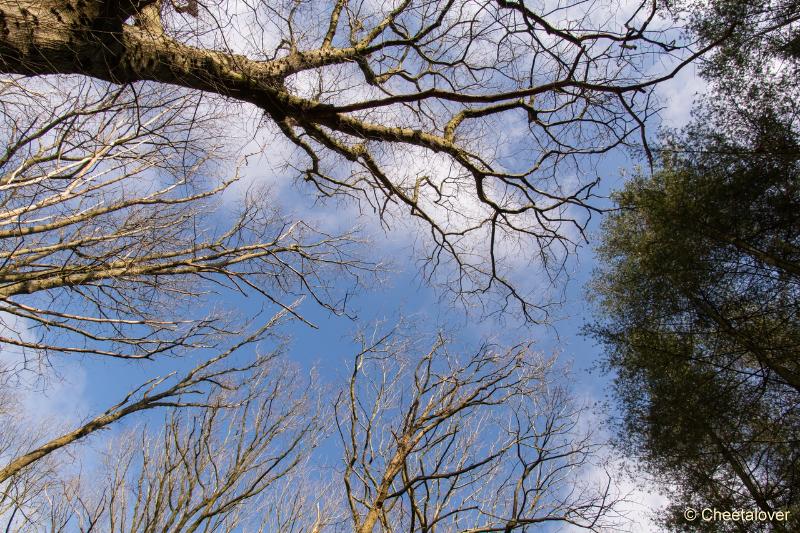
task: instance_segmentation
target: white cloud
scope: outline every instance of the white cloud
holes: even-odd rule
[[[626,523],[620,531],[629,531],[633,533],[645,531],[651,532],[660,531],[656,520],[658,511],[669,503],[668,499],[658,491],[658,487],[639,480],[634,480],[631,473],[635,469],[635,465],[619,457],[614,457],[610,451],[607,460],[593,465],[584,474],[584,481],[592,486],[603,487],[609,482],[609,477],[611,483],[610,492],[612,496],[618,499],[618,503],[614,506],[614,514],[620,516]],[[585,530],[573,528],[565,531],[574,532]]]
[[[635,533],[660,531],[658,524],[658,512],[669,504],[669,500],[663,493],[662,489],[644,475],[641,465],[634,459],[623,455],[609,444],[611,439],[610,428],[603,423],[607,413],[596,408],[591,408],[584,412],[579,421],[578,434],[591,435],[594,443],[602,444],[589,464],[580,473],[578,484],[602,491],[608,486],[609,492],[609,500],[615,502],[608,518],[619,523],[615,531]],[[589,406],[602,405],[597,396],[587,391],[581,395],[582,405]],[[586,530],[574,528],[566,528],[566,532],[573,533]]]
[[[696,65],[692,64],[684,68],[673,78],[659,85],[657,93],[664,101],[665,107],[661,113],[662,123],[669,128],[679,128],[686,125],[690,121],[692,107],[697,98],[707,91],[708,85],[698,74]]]
[[[19,347],[6,343],[0,343],[0,367],[2,371],[0,386],[6,394],[10,394],[19,412],[14,416],[30,428],[47,427],[52,432],[75,425],[85,417],[88,411],[87,394],[87,376],[82,364],[78,361],[61,358],[44,363],[31,359],[31,353],[24,354]],[[30,333],[30,321],[0,311],[0,336],[26,342],[36,341]]]

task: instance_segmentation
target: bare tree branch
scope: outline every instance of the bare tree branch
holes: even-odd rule
[[[610,5],[562,1],[536,7],[508,0],[395,1],[382,6],[349,0],[325,4],[309,1],[279,3],[191,2],[83,2],[78,8],[63,0],[3,3],[4,32],[0,38],[0,71],[27,75],[78,74],[118,84],[151,81],[220,95],[255,106],[298,148],[300,174],[323,195],[347,195],[366,201],[389,225],[393,215],[410,215],[429,231],[426,253],[429,279],[441,281],[468,300],[496,297],[500,310],[516,304],[528,320],[545,320],[549,301],[541,293],[533,299],[508,263],[518,256],[554,279],[563,273],[563,257],[578,244],[597,204],[592,199],[596,181],[584,177],[582,160],[634,142],[653,110],[652,89],[717,43],[699,48],[688,42],[655,1],[647,0],[616,10]]]
[[[202,139],[214,118],[195,96],[145,87],[108,88],[91,84],[42,86],[43,95],[36,95],[36,83],[23,80],[5,81],[5,153],[0,154],[0,311],[31,328],[26,332],[7,324],[17,335],[3,334],[0,341],[42,354],[57,353],[92,354],[118,358],[149,358],[213,344],[222,333],[237,331],[221,313],[203,313],[202,298],[222,288],[257,295],[280,305],[284,297],[305,294],[334,312],[343,312],[348,290],[332,290],[332,284],[344,275],[356,283],[359,276],[378,267],[359,260],[356,254],[361,241],[353,232],[335,236],[319,232],[303,222],[291,222],[277,212],[267,191],[252,190],[239,206],[222,205],[223,193],[240,178],[238,169],[229,179],[209,180],[206,173],[220,171],[213,159],[222,156],[221,148]],[[23,106],[42,112],[24,114]]]
[[[548,362],[530,351],[526,344],[502,351],[488,344],[464,358],[448,352],[443,336],[421,357],[412,356],[419,343],[406,331],[398,331],[363,340],[363,351],[355,358],[348,389],[341,394],[336,404],[336,423],[345,455],[344,484],[354,530],[363,533],[377,531],[432,531],[437,529],[476,532],[525,530],[530,525],[550,522],[570,524],[591,530],[614,528],[614,498],[605,487],[593,487],[579,476],[597,450],[590,437],[577,432],[578,412],[570,403],[566,391],[553,384]]]
[[[243,379],[241,375],[248,375],[262,367],[273,358],[274,354],[267,356],[260,356],[249,362],[236,366],[222,365],[236,352],[257,342],[277,324],[288,311],[282,311],[256,331],[222,352],[201,362],[180,379],[171,384],[168,383],[170,376],[151,379],[127,394],[120,402],[108,408],[105,412],[73,430],[40,445],[13,459],[0,469],[0,483],[4,482],[27,467],[59,449],[74,443],[93,433],[103,429],[134,413],[161,407],[169,407],[173,408],[206,406],[210,401],[203,396],[209,394],[207,390],[209,385],[214,389],[236,389],[237,385],[230,379]]]

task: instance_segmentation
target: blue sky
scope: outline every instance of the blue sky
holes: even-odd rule
[[[384,286],[360,291],[351,302],[351,308],[358,313],[358,321],[334,315],[306,300],[299,311],[319,328],[313,328],[296,321],[283,329],[292,340],[289,350],[290,358],[305,369],[316,368],[322,382],[334,385],[344,376],[343,362],[348,361],[355,351],[351,340],[356,329],[378,321],[394,323],[403,315],[425,324],[433,330],[439,327],[455,332],[463,342],[476,341],[488,335],[503,343],[530,338],[543,353],[558,353],[560,365],[572,368],[570,384],[577,396],[590,404],[603,399],[608,389],[608,378],[597,372],[590,372],[601,354],[593,342],[580,334],[582,328],[591,318],[585,296],[585,285],[595,265],[591,243],[582,245],[577,255],[569,260],[570,279],[566,289],[564,305],[554,313],[554,322],[547,326],[530,326],[508,316],[500,318],[482,318],[479,313],[466,313],[460,305],[449,305],[447,296],[423,283],[414,255],[409,227],[401,224],[385,233],[378,229],[376,217],[370,213],[358,218],[353,210],[334,206],[319,209],[309,191],[291,183],[272,163],[272,154],[268,151],[250,159],[246,171],[248,179],[272,181],[277,203],[291,207],[298,217],[319,216],[321,224],[336,227],[364,226],[373,243],[370,249],[378,256],[388,256],[392,261]],[[44,418],[51,417],[66,425],[74,424],[87,416],[96,414],[122,398],[129,389],[158,374],[189,367],[191,360],[162,358],[154,362],[126,362],[88,359],[56,362],[56,374],[44,392],[34,387],[24,402]],[[660,89],[667,105],[662,115],[668,125],[677,126],[686,121],[694,93],[702,87],[690,68]],[[621,169],[630,168],[632,162],[624,153],[616,152],[600,162],[596,171],[603,179],[598,193],[606,194],[620,185]],[[248,316],[262,309],[264,302],[256,297],[245,298],[223,291],[217,303]],[[587,234],[595,237],[600,217],[594,217]],[[149,414],[149,418],[159,420],[160,414]],[[140,417],[131,423],[140,423],[148,417]],[[659,124],[652,123],[652,134]]]

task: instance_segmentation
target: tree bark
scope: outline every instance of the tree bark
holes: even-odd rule
[[[326,106],[291,96],[281,89],[284,77],[300,70],[340,62],[357,53],[355,48],[332,49],[296,52],[287,57],[271,61],[256,61],[240,55],[188,46],[172,39],[146,25],[125,23],[130,17],[151,2],[137,2],[134,9],[123,9],[124,2],[50,0],[39,2],[26,1],[0,3],[0,71],[25,75],[80,74],[115,83],[127,83],[150,80],[215,93],[255,104],[271,114],[285,115],[287,109],[304,112],[323,111]],[[117,5],[116,9],[104,7],[111,4]]]

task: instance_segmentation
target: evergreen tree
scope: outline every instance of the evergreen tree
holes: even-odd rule
[[[717,40],[717,29],[735,24],[738,30],[705,65],[703,73],[711,84],[711,95],[697,107],[692,123],[682,131],[664,134],[654,172],[635,176],[616,197],[619,209],[605,221],[600,263],[593,285],[599,320],[589,328],[606,350],[605,367],[615,375],[614,395],[620,406],[619,443],[673,496],[663,524],[673,530],[710,531],[800,531],[800,234],[800,136],[796,77],[798,61],[794,23],[800,12],[797,2],[714,2],[696,14],[691,25],[701,39]],[[696,509],[789,511],[789,521],[774,517],[766,522],[731,522],[687,520],[683,512],[688,506]]]

